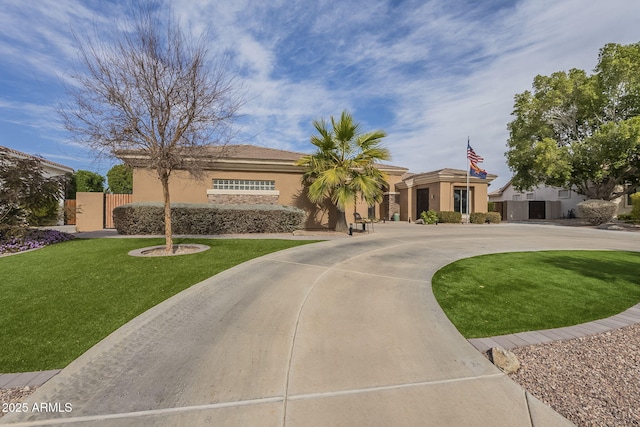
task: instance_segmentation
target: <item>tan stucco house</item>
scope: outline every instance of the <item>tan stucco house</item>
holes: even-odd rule
[[[302,181],[304,168],[294,164],[304,153],[247,145],[235,145],[224,147],[210,147],[210,156],[198,157],[203,172],[197,178],[182,170],[173,171],[170,181],[171,202],[231,204],[243,203],[256,204],[261,203],[287,205],[301,208],[308,213],[307,229],[334,228],[336,221],[336,210],[328,201],[320,205],[312,203],[307,199]],[[386,173],[389,186],[385,189],[383,202],[369,207],[362,201],[357,202],[355,210],[363,216],[389,220],[397,213],[401,220],[414,220],[421,209],[448,210],[466,209],[460,202],[466,195],[466,171],[447,169],[421,174],[409,174],[407,168],[381,164],[378,168]],[[146,169],[145,156],[133,151],[124,151],[116,154],[124,161],[133,166],[133,202],[162,201],[162,189],[154,170]],[[470,180],[471,211],[487,212],[487,184],[496,177],[492,175],[485,180],[474,178]],[[353,205],[347,208],[347,221],[352,221]]]

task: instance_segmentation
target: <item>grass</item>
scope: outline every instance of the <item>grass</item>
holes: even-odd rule
[[[0,258],[0,372],[9,373],[63,368],[103,338],[133,318],[175,294],[230,267],[259,256],[311,242],[305,241],[235,239],[174,239],[174,243],[201,243],[212,247],[208,251],[184,256],[143,258],[128,256],[130,250],[165,243],[162,239],[80,239],[53,245],[32,252]]]
[[[457,261],[442,268],[433,277],[432,286],[435,297],[451,321],[466,338],[476,338],[574,325],[612,316],[621,312],[640,302],[640,253],[616,251],[542,251],[485,255]]]

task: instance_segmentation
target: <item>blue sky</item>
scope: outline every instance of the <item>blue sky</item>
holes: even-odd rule
[[[547,0],[493,1],[453,0],[326,1],[188,0],[171,4],[184,29],[197,35],[209,25],[212,51],[230,51],[233,63],[249,96],[241,112],[243,117],[236,142],[304,152],[310,151],[309,137],[313,134],[312,120],[337,116],[346,108],[366,130],[383,129],[389,134],[385,141],[393,156],[392,164],[408,167],[414,173],[447,167],[465,169],[467,136],[475,150],[486,159],[483,168],[500,176],[491,187],[496,189],[511,177],[504,158],[514,95],[530,88],[535,75],[573,68],[593,70],[600,47],[609,42],[626,44],[640,41],[640,2],[636,0]],[[115,161],[96,162],[92,153],[74,144],[61,126],[54,106],[65,98],[63,84],[77,68],[76,46],[72,34],[93,35],[96,27],[107,34],[115,21],[126,18],[128,0],[0,0],[0,145],[31,153],[79,169],[88,169],[104,174]]]

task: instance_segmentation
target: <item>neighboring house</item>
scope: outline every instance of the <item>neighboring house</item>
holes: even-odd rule
[[[70,167],[39,157],[15,150],[4,146],[0,146],[0,150],[8,154],[9,156],[19,158],[34,158],[39,160],[42,167],[44,176],[48,178],[56,176],[60,176],[73,173],[74,169]],[[60,206],[60,213],[63,213],[64,201],[64,196],[61,197],[59,202]],[[61,225],[65,222],[61,214],[59,220],[59,225]]]
[[[198,159],[204,172],[197,179],[184,170],[173,171],[170,181],[171,202],[178,203],[256,204],[261,203],[295,206],[305,210],[308,214],[306,229],[333,228],[336,222],[336,208],[328,201],[322,204],[314,204],[307,199],[302,179],[305,168],[294,164],[304,153],[293,152],[249,145],[234,145],[223,148],[211,147],[208,155]],[[364,201],[357,200],[355,210],[363,216],[389,220],[397,213],[402,220],[416,219],[422,210],[464,210],[466,205],[459,202],[466,197],[466,171],[447,169],[423,174],[407,174],[408,168],[379,164],[378,168],[386,173],[389,186],[384,193],[383,202],[368,207]],[[145,155],[135,151],[122,151],[117,154],[119,158],[133,166],[133,202],[162,201],[162,190],[154,170],[146,169]],[[487,183],[496,177],[491,174],[485,181],[472,177],[470,186],[472,197],[471,211],[487,212]],[[353,222],[354,205],[347,207],[347,222]]]
[[[511,179],[506,185],[488,195],[490,202],[496,203],[496,211],[501,212],[504,220],[555,219],[568,218],[577,215],[577,205],[587,198],[571,189],[541,185],[529,191],[519,191],[514,188]],[[631,208],[631,201],[629,197],[621,197],[613,201],[618,203],[618,214],[630,212]]]
[[[10,156],[18,158],[33,158],[38,159],[41,163],[44,173],[45,177],[59,176],[74,172],[73,168],[57,163],[50,161],[46,159],[25,153],[6,147],[0,145],[0,150],[6,153]]]

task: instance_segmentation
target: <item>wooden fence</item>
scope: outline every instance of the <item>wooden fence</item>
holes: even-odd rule
[[[104,215],[105,220],[104,223],[104,228],[114,228],[113,217],[113,210],[117,207],[132,202],[133,198],[132,194],[105,194]]]
[[[71,199],[69,200],[64,200],[64,225],[76,225],[76,199]]]

